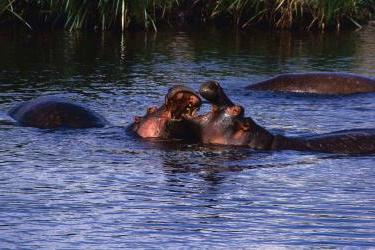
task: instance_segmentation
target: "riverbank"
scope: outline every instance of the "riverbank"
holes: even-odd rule
[[[219,0],[215,1],[199,0],[144,0],[140,1],[114,0],[107,1],[101,0],[88,1],[76,0],[49,1],[45,0],[35,1],[24,1],[7,0],[0,3],[0,26],[17,26],[21,25],[31,30],[46,29],[64,29],[73,30],[78,29],[129,30],[148,29],[156,31],[161,26],[189,26],[199,24],[207,25],[228,26],[244,29],[254,26],[275,29],[298,29],[309,30],[316,29],[323,30],[327,29],[358,28],[375,17],[375,7],[372,0],[271,0],[267,1],[259,0],[250,1],[244,0]]]

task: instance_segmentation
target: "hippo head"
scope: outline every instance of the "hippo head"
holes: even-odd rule
[[[165,103],[160,107],[150,107],[148,108],[145,116],[141,117],[136,117],[133,125],[132,130],[142,138],[176,139],[182,139],[192,141],[196,140],[196,141],[200,140],[199,135],[199,129],[196,124],[192,122],[192,117],[194,117],[201,104],[201,99],[192,89],[180,85],[176,85],[170,88],[165,98]]]
[[[267,131],[258,125],[250,118],[244,116],[244,108],[239,105],[235,105],[226,95],[218,82],[214,81],[209,81],[202,84],[200,88],[200,93],[202,97],[209,101],[212,105],[212,110],[204,115],[191,118],[200,124],[201,136],[202,143],[226,145],[246,145],[255,148],[266,148],[269,143],[271,143],[273,136]]]

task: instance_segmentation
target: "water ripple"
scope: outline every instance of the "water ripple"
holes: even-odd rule
[[[0,240],[2,249],[55,249],[76,248],[89,249],[140,248],[306,248],[375,247],[375,236],[374,156],[349,157],[344,155],[289,151],[267,152],[238,148],[168,143],[140,140],[124,133],[135,115],[142,115],[149,105],[160,105],[167,90],[174,83],[184,83],[197,90],[201,82],[210,79],[219,80],[230,96],[237,102],[245,106],[247,114],[272,131],[292,135],[302,135],[354,128],[373,127],[375,106],[373,93],[346,97],[310,97],[302,95],[280,95],[269,93],[251,93],[243,91],[244,86],[282,72],[331,71],[342,71],[374,75],[374,50],[373,31],[367,29],[363,31],[319,34],[297,34],[286,32],[236,34],[211,30],[200,32],[166,32],[150,38],[149,34],[126,34],[124,38],[105,33],[50,33],[29,35],[26,42],[32,42],[33,47],[25,46],[24,36],[1,34],[0,44],[3,55],[0,61]],[[5,112],[16,103],[44,94],[59,94],[80,102],[102,114],[113,124],[105,128],[84,130],[47,130],[17,127]],[[205,105],[201,111],[210,109]]]

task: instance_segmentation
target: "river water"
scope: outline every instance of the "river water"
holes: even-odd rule
[[[375,157],[370,155],[354,156],[309,152],[281,151],[259,151],[243,148],[180,144],[166,144],[134,138],[125,133],[125,127],[130,124],[134,115],[143,115],[148,106],[161,104],[168,87],[180,82],[195,89],[205,80],[218,80],[232,99],[246,107],[246,114],[271,131],[288,135],[306,135],[355,128],[374,128],[375,114],[375,94],[323,97],[246,91],[244,86],[280,73],[295,72],[328,71],[350,72],[375,77],[375,29],[367,28],[360,31],[347,31],[336,33],[242,32],[210,30],[190,31],[162,31],[156,34],[132,33],[123,35],[97,32],[88,33],[76,32],[23,33],[4,31],[0,34],[0,248],[13,249],[56,249],[191,248],[204,248],[337,247],[350,246],[375,247]],[[6,114],[12,105],[41,95],[60,95],[78,101],[99,112],[111,122],[111,126],[99,129],[47,130],[15,126]],[[200,112],[208,111],[209,107],[205,103]]]

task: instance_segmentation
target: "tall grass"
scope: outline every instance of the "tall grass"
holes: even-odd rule
[[[24,25],[31,29],[31,26],[26,22],[22,16],[15,11],[13,6],[15,5],[16,0],[4,0],[0,1],[0,17],[7,14],[10,15],[15,18],[22,22]]]
[[[308,29],[315,28],[324,29],[328,27],[336,27],[338,30],[344,24],[351,24],[357,26],[361,23],[374,17],[375,0],[217,0],[213,5],[212,17],[225,15],[230,16],[235,24],[244,28],[255,23],[262,23],[275,28],[285,29],[289,29],[297,26],[301,26]]]
[[[374,17],[375,0],[16,0],[0,0],[0,23],[14,23],[18,22],[30,28],[51,27],[65,28],[70,30],[77,29],[119,29],[124,30],[130,28],[152,29],[156,31],[161,24],[176,24],[196,22],[205,23],[209,22],[234,25],[238,27],[245,28],[254,25],[262,25],[274,28],[285,29],[300,27],[307,29],[319,28],[324,29],[332,27],[339,29],[344,25],[360,26],[361,23]]]

